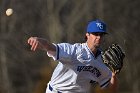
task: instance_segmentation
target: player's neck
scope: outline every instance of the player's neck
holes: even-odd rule
[[[95,48],[90,50],[92,51],[92,52],[95,56],[97,52],[97,49]]]
[[[97,52],[97,48],[89,43],[87,43],[88,46],[91,51],[95,56]]]

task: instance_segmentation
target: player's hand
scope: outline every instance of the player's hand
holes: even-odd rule
[[[31,45],[31,50],[34,51],[38,48],[39,48],[39,41],[38,37],[30,37],[28,40],[28,44]]]

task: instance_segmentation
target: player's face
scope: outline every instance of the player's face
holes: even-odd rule
[[[86,33],[87,39],[88,46],[89,44],[91,48],[94,47],[94,48],[98,48],[99,47],[103,40],[103,38],[105,34],[103,33]]]

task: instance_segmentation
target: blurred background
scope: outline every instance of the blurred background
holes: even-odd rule
[[[119,88],[118,93],[140,93],[140,32],[140,14],[139,10],[140,6],[140,0],[80,0],[0,0],[0,93],[44,93],[48,82],[54,69],[58,62],[55,62],[46,55],[46,52],[39,50],[35,52],[30,51],[30,47],[27,44],[27,39],[31,36],[36,36],[45,38],[49,40],[50,42],[55,43],[67,42],[69,43],[80,42],[84,42],[84,38],[86,30],[87,23],[92,20],[96,19],[100,19],[104,21],[108,26],[107,30],[109,34],[106,36],[106,40],[104,44],[103,50],[107,47],[112,43],[119,43],[125,51],[126,55],[124,62],[124,66],[121,72],[118,76],[119,80]],[[96,93],[96,89],[92,88],[90,93]],[[102,93],[104,92],[97,92]]]

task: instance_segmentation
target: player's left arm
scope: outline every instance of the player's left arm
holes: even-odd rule
[[[116,74],[114,73],[112,73],[112,76],[108,85],[103,88],[102,88],[99,86],[98,85],[95,89],[95,93],[117,93],[118,87],[118,79]]]
[[[120,46],[121,45],[115,44],[111,44],[113,45],[109,46],[109,48],[105,50],[102,54],[102,58],[105,65],[112,71],[112,75],[109,85],[107,87],[109,88],[106,88],[110,90],[108,91],[113,91],[110,93],[116,93],[117,91],[118,85],[118,81],[117,76],[120,72],[123,66],[123,60],[125,56],[125,52],[123,50]]]
[[[114,73],[112,73],[112,76],[110,82],[108,86],[108,89],[110,93],[117,93],[118,87],[118,79],[116,74]]]

